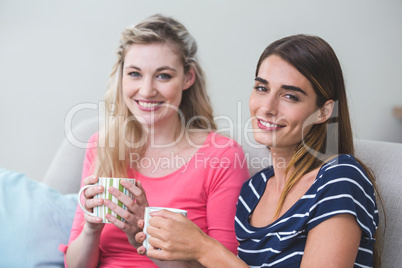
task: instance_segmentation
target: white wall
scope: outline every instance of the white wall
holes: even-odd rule
[[[0,0],[0,166],[23,172],[36,179],[41,179],[64,136],[64,120],[71,108],[81,103],[89,102],[97,104],[102,98],[121,31],[128,25],[134,24],[144,17],[158,12],[175,17],[183,23],[198,40],[200,60],[207,74],[210,94],[217,115],[229,116],[240,125],[248,119],[248,99],[253,83],[255,65],[262,50],[272,41],[291,34],[302,33],[319,35],[329,42],[337,53],[344,69],[355,135],[360,138],[398,142],[402,142],[402,122],[392,117],[392,106],[402,105],[402,90],[400,81],[402,68],[402,15],[402,0],[342,0],[334,1],[312,0],[305,1],[233,0],[220,1],[210,0],[199,1],[157,0],[149,1],[121,0],[117,1],[85,0],[56,1],[52,0]],[[96,111],[87,109],[74,116],[73,126],[85,119],[96,115]]]

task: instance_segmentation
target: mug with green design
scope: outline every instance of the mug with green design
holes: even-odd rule
[[[108,191],[109,188],[113,186],[131,198],[133,198],[133,194],[120,184],[120,180],[125,180],[130,183],[135,184],[136,179],[117,178],[113,178],[99,177],[97,183],[91,185],[87,185],[81,188],[78,194],[78,203],[82,210],[88,214],[93,216],[102,218],[102,223],[111,223],[106,219],[106,215],[109,214],[124,222],[124,220],[118,215],[106,206],[104,205],[98,206],[93,208],[93,212],[89,212],[89,211],[85,209],[81,202],[81,195],[84,190],[90,187],[95,186],[103,186],[104,190],[103,192],[94,196],[94,198],[108,199],[124,209],[127,210],[127,208],[124,204],[111,194]]]

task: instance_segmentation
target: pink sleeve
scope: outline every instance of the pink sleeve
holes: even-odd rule
[[[249,177],[247,162],[242,148],[236,144],[236,146],[228,148],[219,156],[219,161],[218,168],[212,168],[213,175],[209,176],[212,181],[210,181],[207,207],[208,235],[222,243],[227,248],[235,254],[237,254],[237,249],[238,243],[235,235],[234,226],[236,206],[240,191],[243,184]]]
[[[86,149],[86,153],[84,161],[81,182],[81,188],[83,185],[83,179],[93,174],[95,162],[96,150],[96,146],[98,138],[98,134],[96,133],[89,139],[88,144],[88,148]],[[73,241],[78,237],[82,230],[85,222],[84,214],[80,207],[77,205],[72,227],[69,240],[68,245],[60,245],[59,250],[65,253],[67,252],[68,246]],[[67,267],[66,262],[65,265]]]

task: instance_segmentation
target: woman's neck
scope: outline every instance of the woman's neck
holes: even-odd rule
[[[181,142],[185,136],[185,129],[182,125],[178,117],[177,116],[177,120],[167,120],[145,127],[147,128],[147,132],[149,144],[149,148],[154,149],[163,149],[174,147],[181,143]]]
[[[278,191],[281,192],[284,187],[286,184],[286,180],[288,175],[291,174],[293,168],[291,168],[286,174],[286,170],[294,154],[294,150],[285,149],[271,148],[271,155],[273,164],[275,184]]]

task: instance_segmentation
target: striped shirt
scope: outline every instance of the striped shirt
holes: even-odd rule
[[[365,172],[352,155],[340,155],[322,166],[314,182],[307,192],[284,214],[278,219],[267,226],[259,228],[251,226],[248,220],[264,192],[268,179],[274,175],[272,166],[261,171],[244,183],[238,201],[235,222],[236,235],[239,242],[238,251],[238,256],[251,267],[299,267],[302,259],[307,238],[308,232],[317,225],[335,215],[344,214],[354,215],[362,231],[362,236],[354,267],[373,267],[373,245],[375,241],[373,236],[377,228],[379,218],[375,198],[374,189]]]

